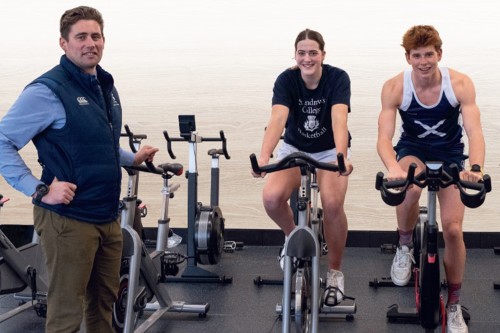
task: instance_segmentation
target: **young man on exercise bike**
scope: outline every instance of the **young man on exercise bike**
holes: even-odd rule
[[[139,164],[146,160],[152,160],[158,149],[145,145],[135,155],[120,148],[119,143],[122,120],[122,111],[118,94],[114,86],[113,77],[99,66],[104,47],[103,22],[101,14],[94,8],[82,6],[65,11],[61,18],[59,43],[64,53],[58,65],[28,85],[0,123],[0,173],[10,185],[27,195],[33,197],[35,230],[41,236],[41,245],[46,259],[49,282],[47,306],[46,332],[78,332],[84,313],[87,332],[112,332],[112,307],[117,297],[122,249],[122,235],[118,211],[121,182],[121,165]],[[31,140],[35,143],[42,169],[41,178],[35,177],[17,152]]]
[[[384,84],[381,95],[382,109],[379,116],[377,151],[388,171],[387,179],[392,180],[405,178],[410,163],[416,163],[417,167],[416,174],[425,170],[425,161],[442,161],[447,171],[452,163],[456,163],[462,170],[460,174],[462,179],[476,182],[481,179],[485,153],[485,144],[480,121],[480,112],[475,99],[475,88],[470,78],[464,74],[451,69],[437,66],[442,56],[442,40],[434,27],[425,25],[411,27],[404,35],[402,46],[404,47],[406,59],[411,68],[390,79]],[[443,259],[448,287],[447,312],[447,332],[458,332],[463,333],[468,331],[462,315],[459,303],[461,286],[464,272],[466,253],[462,230],[464,208],[456,188],[450,187],[440,189],[438,194],[445,247]],[[399,237],[399,244],[391,269],[391,277],[394,284],[404,287],[411,279],[413,258],[412,235],[419,213],[420,188],[413,186],[408,192],[403,203],[396,208]],[[399,111],[402,122],[401,133],[397,146],[393,147],[392,142],[395,131],[396,116]],[[463,128],[467,134],[469,147],[469,168],[464,169],[464,144],[462,140]]]

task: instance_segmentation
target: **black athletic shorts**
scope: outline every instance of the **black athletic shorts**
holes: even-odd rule
[[[402,141],[400,141],[394,148],[396,152],[398,161],[407,156],[414,156],[424,163],[428,161],[432,161],[443,162],[444,169],[448,174],[451,170],[450,167],[452,164],[456,164],[460,171],[464,169],[465,161],[469,156],[463,154],[463,148],[456,149],[444,150],[433,149],[432,147],[418,146],[414,144]]]

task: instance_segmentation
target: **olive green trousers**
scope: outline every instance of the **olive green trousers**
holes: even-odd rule
[[[78,332],[84,316],[86,333],[112,333],[112,311],[119,287],[119,274],[122,251],[122,234],[119,220],[103,224],[93,224],[68,218],[38,206],[34,206],[34,224],[36,232],[40,235],[40,242],[46,261],[49,281],[47,301],[46,333],[66,332]]]

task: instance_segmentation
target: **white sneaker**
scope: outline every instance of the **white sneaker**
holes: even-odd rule
[[[323,303],[328,306],[334,306],[341,302],[344,298],[344,277],[343,272],[332,269],[330,269],[327,273],[326,287],[325,291],[323,295]]]
[[[446,310],[447,318],[447,324],[446,333],[468,333],[468,328],[463,317],[461,307],[459,304],[453,304],[448,306]]]
[[[284,270],[284,259],[285,255],[284,250],[285,252],[285,246],[283,246],[280,250],[279,257],[278,255],[279,264],[282,270]]]
[[[413,249],[409,249],[409,247],[405,245],[400,245],[402,246],[398,246],[395,257],[394,257],[391,269],[391,278],[393,283],[398,286],[406,286],[411,278],[412,272],[412,266],[415,262],[413,255]]]
[[[284,270],[284,265],[285,251],[285,247],[284,244],[280,251],[280,253],[278,257],[279,263],[282,270]],[[296,257],[292,258],[292,271],[294,271],[297,261]]]

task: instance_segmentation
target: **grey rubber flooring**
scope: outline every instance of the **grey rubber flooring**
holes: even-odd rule
[[[210,310],[205,318],[201,318],[194,314],[174,313],[167,313],[147,332],[156,333],[166,333],[170,332],[187,333],[201,332],[205,333],[236,332],[262,333],[281,332],[281,323],[275,311],[276,304],[281,301],[281,286],[275,285],[255,286],[254,279],[258,276],[267,279],[282,279],[282,274],[276,259],[279,248],[272,246],[246,246],[241,250],[231,253],[224,253],[221,262],[214,266],[202,266],[208,270],[215,272],[221,276],[232,277],[232,284],[196,283],[168,283],[170,294],[173,300],[191,303],[210,303]],[[411,307],[415,305],[413,287],[384,287],[374,288],[368,284],[376,278],[387,277],[393,255],[381,252],[379,248],[347,247],[345,254],[343,270],[346,277],[345,284],[345,294],[356,298],[357,311],[352,322],[337,318],[320,321],[319,332],[425,332],[418,324],[389,323],[385,315],[390,305],[397,304],[403,307]],[[467,264],[462,293],[462,305],[467,307],[470,313],[469,332],[494,333],[500,332],[500,291],[493,288],[494,282],[500,282],[500,256],[495,255],[493,249],[467,249]],[[0,324],[0,333],[37,332],[44,332],[44,319],[37,317],[33,310],[30,309]],[[0,314],[5,313],[18,305],[12,295],[1,295],[0,300]],[[326,267],[326,258],[321,258],[322,274]],[[141,320],[148,317],[147,311]],[[439,326],[436,333],[442,330]]]

